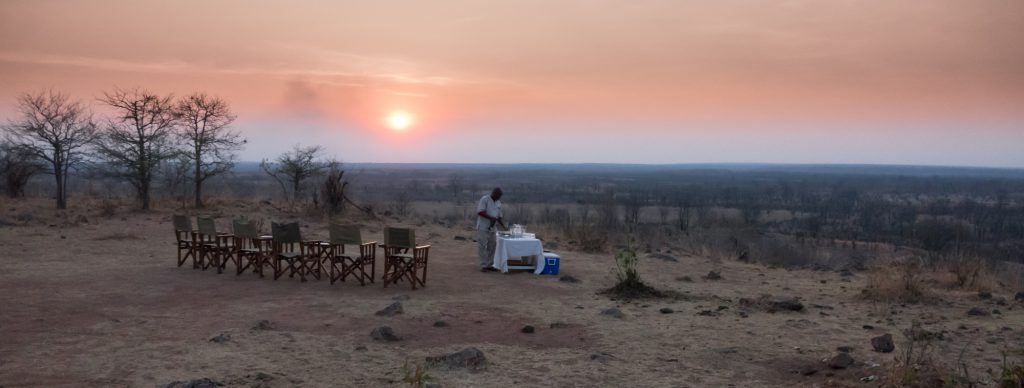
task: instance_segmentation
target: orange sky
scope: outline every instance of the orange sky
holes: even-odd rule
[[[741,162],[956,164],[1024,167],[1024,1],[901,0],[531,1],[434,0],[353,2],[333,1],[8,1],[0,3],[0,116],[10,117],[15,94],[47,87],[63,90],[90,101],[110,88],[142,86],[157,92],[183,94],[197,89],[227,98],[240,116],[237,127],[251,139],[242,159],[255,160],[281,152],[296,143],[321,143],[345,161],[486,162],[633,162],[648,163]],[[388,130],[381,123],[395,109],[414,114],[417,125],[400,135]]]

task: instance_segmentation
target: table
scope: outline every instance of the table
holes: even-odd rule
[[[503,272],[507,273],[509,269],[533,269],[535,274],[540,274],[543,272],[546,262],[544,258],[544,251],[541,241],[535,238],[518,238],[504,237],[497,233],[495,252],[492,266]],[[510,257],[521,257],[523,256],[535,256],[535,260],[536,266],[509,266],[508,261]]]

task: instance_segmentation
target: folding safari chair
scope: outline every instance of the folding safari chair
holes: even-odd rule
[[[367,282],[373,283],[375,275],[376,249],[377,241],[363,242],[361,236],[361,231],[359,225],[343,225],[331,223],[329,227],[329,245],[330,279],[332,285],[337,281],[344,282],[349,275],[354,276],[364,287]],[[345,253],[346,245],[353,247],[350,254]],[[366,272],[369,266],[369,273]]]
[[[173,215],[173,221],[178,254],[177,264],[179,268],[191,257],[193,264],[193,268],[198,268],[198,264],[196,254],[196,247],[193,243],[194,235],[195,231],[193,230],[190,218],[186,215]]]
[[[254,273],[258,273],[263,278],[263,267],[270,249],[259,236],[256,227],[251,221],[245,220],[233,220],[234,244],[234,259],[237,270],[235,275],[240,275],[247,269],[252,268]]]
[[[316,279],[320,279],[319,259],[314,253],[314,245],[319,243],[303,241],[301,237],[299,223],[290,223],[286,224],[272,223],[272,230],[273,242],[270,256],[274,270],[275,281],[287,271],[290,278],[298,273],[302,282],[307,281],[306,274],[312,274]]]
[[[413,229],[386,227],[384,233],[385,266],[382,279],[385,288],[390,284],[396,284],[403,278],[409,281],[413,289],[425,286],[429,250],[431,245],[416,246],[415,233]]]
[[[216,224],[213,218],[205,217],[198,217],[197,222],[198,226],[197,239],[200,265],[204,271],[211,266],[216,267],[218,274],[222,273],[226,265],[227,261],[231,259],[233,249],[231,243],[233,236],[229,234],[216,232]]]

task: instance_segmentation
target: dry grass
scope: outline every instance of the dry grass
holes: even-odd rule
[[[891,259],[876,261],[875,265],[868,273],[866,286],[862,291],[862,297],[871,301],[893,303],[909,303],[913,304],[929,302],[933,300],[931,293],[925,282],[923,261],[916,258],[905,258],[901,260]]]

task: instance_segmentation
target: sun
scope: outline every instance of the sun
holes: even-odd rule
[[[392,129],[398,131],[403,131],[410,127],[413,123],[413,119],[411,115],[405,112],[396,111],[388,115],[386,119],[387,125]]]

